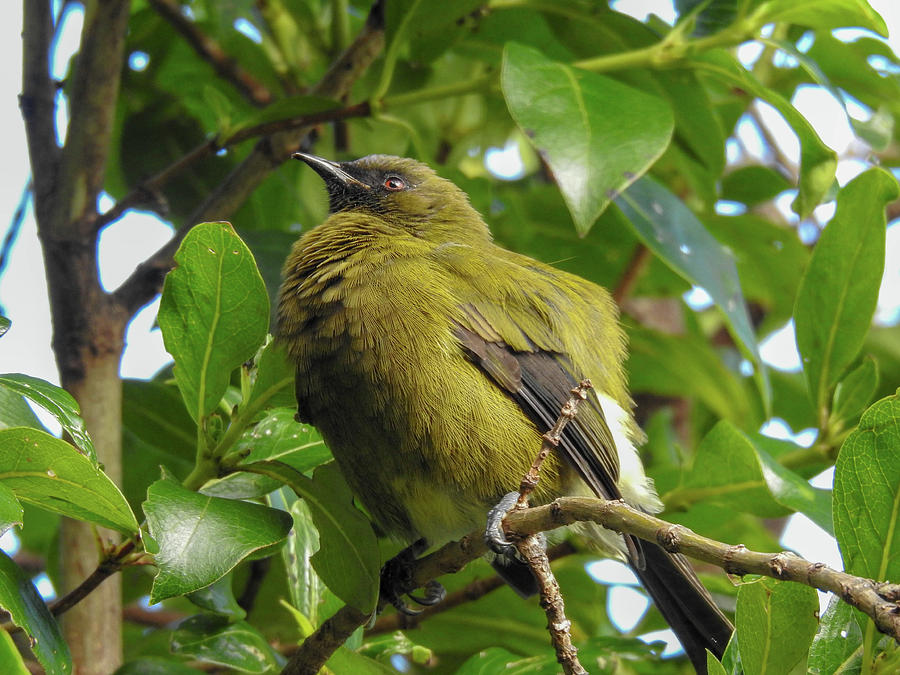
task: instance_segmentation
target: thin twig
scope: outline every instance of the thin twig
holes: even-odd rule
[[[218,75],[230,83],[246,98],[255,105],[262,107],[272,102],[273,96],[266,86],[244,69],[211,37],[207,35],[183,13],[181,5],[173,0],[150,0],[151,6],[181,34],[200,57],[212,65]]]
[[[521,481],[516,509],[527,508],[529,497],[536,487],[539,479],[539,471],[545,459],[559,444],[562,432],[567,424],[576,416],[578,403],[586,399],[588,389],[593,388],[590,379],[584,379],[571,391],[571,395],[562,406],[560,414],[552,428],[542,436],[542,446],[532,465]]]
[[[564,602],[559,586],[552,571],[543,538],[536,534],[531,534],[516,542],[517,551],[529,566],[538,583],[542,607],[548,619],[548,630],[559,662],[567,675],[586,675],[586,671],[579,661],[571,636],[571,623],[565,615]],[[538,485],[540,469],[547,456],[558,447],[564,427],[576,416],[579,403],[587,398],[587,389],[593,388],[590,380],[584,379],[570,392],[571,396],[565,402],[553,427],[543,435],[541,448],[532,465],[521,481],[519,497],[514,510],[527,509],[530,495]]]
[[[136,544],[135,539],[127,539],[108,552],[89,576],[84,579],[78,586],[49,606],[50,612],[57,617],[74,607],[91,593],[104,581],[127,565],[132,564],[137,564],[134,551]],[[0,625],[0,630],[5,630],[10,634],[18,632],[22,628],[11,623]]]
[[[536,534],[532,534],[516,544],[517,549],[531,569],[539,584],[541,603],[548,620],[548,630],[556,653],[557,659],[566,675],[588,675],[577,656],[577,649],[572,642],[571,633],[571,622],[565,615],[564,601],[558,584],[552,571],[542,537]]]

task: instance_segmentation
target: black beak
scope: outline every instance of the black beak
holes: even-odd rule
[[[334,184],[338,184],[343,186],[370,189],[369,186],[355,178],[342,168],[340,164],[314,155],[298,152],[293,154],[291,158],[302,160],[309,166],[316,171],[329,187]]]

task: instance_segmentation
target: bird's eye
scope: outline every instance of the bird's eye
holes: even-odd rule
[[[397,176],[392,175],[386,177],[383,182],[384,188],[390,191],[400,191],[406,188],[406,182],[401,178]]]

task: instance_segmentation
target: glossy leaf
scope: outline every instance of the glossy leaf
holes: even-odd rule
[[[11,321],[6,316],[0,315],[0,338],[7,333],[11,326]]]
[[[738,168],[726,174],[721,181],[721,195],[722,199],[741,202],[749,206],[755,205],[772,199],[779,194],[791,188],[791,183],[780,173],[770,167],[758,165],[751,165]]]
[[[900,538],[895,525],[900,514],[900,453],[896,452],[900,444],[900,396],[896,395],[875,402],[862,416],[858,427],[843,443],[835,465],[834,492],[834,510],[835,532],[847,572],[867,578],[885,580],[900,578]]]
[[[867,28],[887,38],[888,33],[883,18],[864,0],[773,0],[764,4],[761,20],[762,23],[773,21],[797,24],[817,29],[828,30],[844,27],[854,27]]]
[[[261,350],[256,363],[256,374],[253,386],[247,403],[252,403],[269,407],[278,406],[296,407],[296,401],[293,390],[296,366],[289,361],[284,344],[272,340]]]
[[[21,426],[26,426],[42,430],[46,430],[29,405],[24,397],[13,390],[0,386],[0,429]]]
[[[73,672],[71,657],[68,646],[62,636],[59,626],[30,580],[21,569],[4,553],[0,550],[0,608],[9,613],[11,622],[23,629],[28,638],[34,655],[49,675],[62,675]]]
[[[5,668],[6,675],[30,675],[30,672],[26,666],[23,659],[10,634],[8,631],[0,631],[0,662]]]
[[[837,164],[835,153],[820,138],[810,123],[790,102],[775,91],[760,84],[733,56],[722,50],[705,52],[692,63],[695,67],[770,103],[785,119],[798,136],[801,148],[799,192],[792,208],[802,217],[807,217],[821,201],[833,183]]]
[[[227,617],[231,620],[246,618],[246,612],[237,602],[232,589],[232,575],[227,575],[212,584],[191,593],[186,596],[191,602],[201,608]]]
[[[15,525],[22,525],[23,510],[21,505],[16,497],[15,493],[0,480],[0,536]]]
[[[674,195],[663,186],[650,178],[643,178],[616,199],[616,203],[627,217],[641,240],[672,269],[689,282],[705,289],[724,315],[733,335],[755,362],[765,399],[769,397],[769,386],[759,354],[757,342],[742,293],[734,258],[704,227],[693,213]]]
[[[144,441],[175,457],[193,459],[196,451],[197,427],[185,408],[183,399],[176,387],[162,382],[127,379],[123,381],[123,426]]]
[[[78,404],[72,396],[65,390],[44,380],[19,373],[0,375],[0,386],[23,396],[48,411],[60,424],[69,435],[77,447],[96,464],[96,454],[91,440],[84,426]]]
[[[835,214],[821,235],[799,289],[794,314],[798,349],[802,357],[811,398],[821,412],[829,400],[831,387],[836,383],[842,372],[855,358],[867,333],[876,304],[884,266],[885,244],[885,205],[898,196],[897,181],[883,169],[872,169],[858,176],[839,192]]]
[[[665,150],[671,137],[674,122],[671,109],[663,100],[606,77],[547,59],[540,51],[512,42],[505,47],[501,83],[502,90],[512,117],[546,159],[565,199],[579,233],[585,234],[612,200],[642,175]]]
[[[138,524],[127,502],[117,487],[94,463],[69,444],[45,432],[30,428],[18,427],[0,431],[0,483],[20,500],[53,512],[105,526],[126,534],[134,534],[138,529]]]
[[[814,588],[800,584],[764,578],[754,582],[743,584],[738,590],[738,598],[735,620],[736,634],[743,670],[749,673],[788,673],[806,654],[818,626],[818,600]]]
[[[850,674],[859,672],[862,658],[862,633],[851,606],[832,594],[827,608],[821,618],[820,627],[810,648],[807,664],[808,672],[814,675],[830,675],[834,673],[845,673]]]
[[[291,518],[286,512],[247,502],[210,497],[190,491],[167,477],[149,486],[144,509],[151,535],[158,545],[155,560],[158,570],[150,595],[151,604],[169,597],[182,595],[207,587],[225,575],[242,560],[253,554],[282,542],[291,528]]]
[[[667,505],[671,508],[679,508],[679,500],[699,501],[704,499],[722,503],[732,508],[765,517],[777,517],[785,514],[785,509],[802,512],[827,531],[833,531],[830,492],[813,487],[794,473],[778,464],[759,444],[754,444],[750,438],[728,422],[720,421],[704,438],[697,450],[692,470],[688,475],[682,488],[669,494]]]
[[[244,470],[275,478],[292,489],[307,502],[319,533],[320,548],[311,560],[316,571],[331,591],[347,603],[365,612],[373,609],[377,599],[380,559],[374,533],[367,519],[353,505],[349,490],[340,480],[335,466],[327,465],[319,468],[312,480],[286,464],[276,461],[262,461],[239,467]]]
[[[832,413],[836,419],[846,421],[854,418],[861,413],[872,400],[878,385],[878,373],[876,361],[867,355],[861,363],[836,385],[832,409]]]
[[[265,673],[277,669],[278,663],[272,649],[262,634],[251,625],[243,621],[229,622],[226,617],[214,615],[197,615],[184,620],[172,634],[171,649],[173,653],[247,673]]]
[[[334,652],[330,659],[326,662],[325,667],[336,673],[352,673],[356,675],[395,675],[397,671],[390,667],[366,656],[342,646]]]
[[[333,457],[316,429],[296,421],[292,409],[278,408],[270,411],[268,415],[246,432],[236,444],[233,452],[237,454],[247,453],[243,465],[259,461],[279,461],[302,473],[307,472],[322,464],[330,461]],[[203,494],[239,499],[255,498],[269,493],[281,484],[276,480],[267,476],[240,471],[204,485]]]
[[[727,671],[720,661],[707,649],[707,675],[727,675]]]
[[[196,226],[188,233],[175,255],[176,268],[166,276],[158,318],[166,348],[175,360],[174,375],[188,410],[196,422],[212,412],[225,393],[232,370],[251,358],[265,338],[268,323],[269,305],[264,284],[249,250],[227,223],[206,223]]]

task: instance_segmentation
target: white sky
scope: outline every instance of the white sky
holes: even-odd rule
[[[50,346],[51,333],[43,267],[30,207],[9,264],[0,281],[0,301],[13,327],[0,341],[0,372],[21,372],[59,382]],[[4,67],[0,69],[0,124],[3,131],[2,179],[0,183],[0,230],[6,231],[29,175],[24,130],[16,99],[21,89],[21,49],[22,3],[14,2],[5,4],[5,20],[0,25]],[[147,251],[154,250],[170,236],[171,230],[152,216],[132,214],[104,233],[99,252],[102,278],[105,288],[115,288]],[[126,377],[149,377],[168,360],[158,331],[150,331],[156,312],[156,302],[136,317],[129,331],[121,371]],[[852,141],[843,111],[830,96],[810,87],[796,97],[794,102],[813,123],[825,142],[841,153]],[[792,518],[784,542],[808,558],[839,566],[840,560],[833,540],[802,516]],[[892,226],[888,238],[888,262],[878,316],[885,321],[897,320],[900,304],[900,227]],[[762,346],[765,358],[781,368],[799,368],[791,325]],[[671,0],[618,0],[615,7],[641,18],[651,11],[670,21],[674,16]],[[870,4],[881,13],[891,29],[890,45],[900,53],[900,4],[893,0],[870,0]],[[777,130],[784,124],[777,116],[764,112],[779,138],[783,138],[787,155],[798,156],[792,132]],[[840,166],[839,179],[843,185],[861,170],[859,163],[847,163]],[[767,429],[771,435],[793,437],[790,430],[776,422]],[[78,25],[62,41],[71,51],[77,44]],[[619,595],[628,595],[622,607],[635,605],[629,590],[615,591]],[[830,486],[829,475],[815,481],[825,487]],[[623,626],[638,619],[622,615]],[[58,64],[60,75],[65,66]],[[821,207],[826,213],[831,206]],[[745,139],[752,146],[752,137]]]

